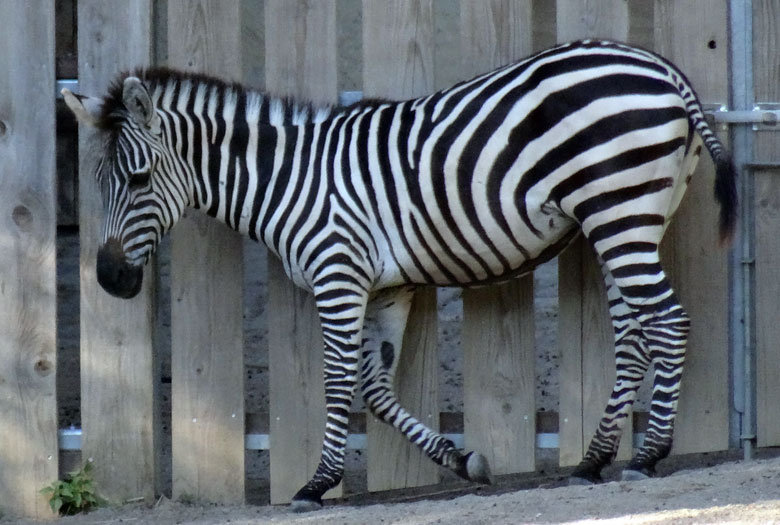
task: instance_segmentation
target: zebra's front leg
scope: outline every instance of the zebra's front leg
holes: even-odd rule
[[[485,457],[475,452],[464,452],[456,448],[453,442],[423,424],[399,404],[393,388],[393,381],[400,355],[404,332],[414,292],[412,286],[384,290],[372,298],[368,305],[364,329],[361,378],[362,392],[366,405],[374,416],[398,429],[408,440],[422,449],[425,454],[435,462],[448,468],[466,480],[487,484],[491,483],[490,467]]]
[[[346,289],[342,295],[326,289],[321,294],[315,288],[315,296],[321,324],[324,343],[324,380],[327,416],[321,460],[312,479],[296,493],[292,501],[292,509],[297,512],[321,509],[323,494],[341,482],[343,476],[345,449],[348,430],[348,418],[357,383],[360,342],[367,298],[367,293],[360,293]]]

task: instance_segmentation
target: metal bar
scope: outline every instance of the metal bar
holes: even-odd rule
[[[732,357],[732,380],[734,408],[730,441],[742,443],[745,460],[752,459],[755,440],[755,332],[754,328],[755,318],[753,257],[754,220],[752,207],[754,179],[750,166],[752,157],[752,130],[746,126],[734,126],[731,130],[733,160],[743,174],[740,186],[741,213],[739,229],[740,245],[731,250],[731,313],[730,317]],[[752,123],[777,123],[777,114],[765,115],[762,111],[758,122],[748,118],[748,114],[756,116],[753,90],[752,35],[752,0],[732,0],[729,5],[730,29],[730,75],[732,94],[732,123],[746,124]],[[716,120],[720,117],[729,118],[723,115],[713,115]]]
[[[59,451],[81,451],[82,430],[78,428],[59,429]],[[270,436],[265,433],[250,433],[245,436],[245,450],[270,450]],[[559,449],[559,433],[544,432],[536,434],[536,447],[540,449]],[[353,450],[365,450],[367,446],[366,433],[349,434],[346,447]],[[464,448],[464,437],[462,433],[448,433],[442,435],[451,441],[459,448]],[[639,448],[644,440],[644,432],[639,432],[632,435],[632,443],[634,448]]]
[[[758,106],[751,110],[737,110],[715,111],[710,113],[715,121],[719,123],[736,124],[762,124],[766,126],[777,126],[780,122],[780,110],[773,110],[763,109]]]

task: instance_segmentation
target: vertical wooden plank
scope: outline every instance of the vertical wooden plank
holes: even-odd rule
[[[529,0],[461,0],[461,28],[462,74],[463,78],[484,73],[530,54],[532,49],[532,31],[531,26],[533,2]]]
[[[755,256],[756,260],[755,279],[757,286],[755,292],[756,320],[756,393],[757,445],[761,447],[780,445],[780,419],[778,413],[779,385],[777,379],[780,375],[780,362],[777,358],[777,342],[780,338],[780,328],[777,321],[777,301],[780,296],[780,238],[778,234],[780,227],[780,188],[777,171],[757,171],[755,175]]]
[[[584,38],[608,38],[623,41],[628,40],[629,30],[629,7],[627,0],[556,0],[557,30],[558,42],[564,42]]]
[[[0,238],[0,332],[0,432],[0,488],[4,494],[2,509],[6,514],[43,519],[53,517],[46,500],[38,491],[58,477],[56,388],[55,390],[56,330],[55,235],[56,231],[55,180],[55,112],[53,96],[54,66],[54,5],[45,1],[26,2],[3,0],[0,4],[0,18],[6,23],[0,39],[3,51],[0,60],[0,139],[0,214],[3,231]]]
[[[287,277],[280,261],[269,257],[269,304],[275,305],[269,311],[270,418],[271,422],[271,503],[286,503],[313,475],[320,460],[325,427],[325,406],[323,372],[323,343],[316,306],[311,295],[295,286]],[[267,0],[265,7],[266,86],[269,91],[321,103],[333,103],[337,100],[336,1],[314,2],[279,0]],[[339,497],[343,494],[342,484],[327,493],[326,497]]]
[[[172,392],[173,498],[188,496],[197,500],[221,503],[242,503],[244,499],[244,418],[242,292],[242,242],[239,235],[201,213],[191,211],[173,232],[171,263],[172,319]],[[168,5],[168,42],[169,64],[174,67],[201,71],[228,79],[240,79],[240,1],[201,0],[197,1],[171,0]]]
[[[365,96],[400,99],[423,95],[433,91],[433,1],[406,2],[398,0],[363,0],[363,83]],[[420,289],[415,297],[406,331],[396,381],[399,402],[414,415],[434,429],[438,429],[436,296],[434,289]],[[439,478],[438,468],[414,446],[395,430],[369,417],[367,425],[368,448],[368,488],[372,491],[436,483]]]
[[[615,382],[614,343],[602,275],[591,248],[580,238],[561,255],[559,266],[559,340],[561,345],[560,443],[560,464],[564,466],[578,463],[587,449]],[[595,2],[588,0],[557,0],[557,27],[558,41],[562,42],[589,37],[611,38],[624,41],[628,39],[629,25],[628,3],[624,0],[611,0]],[[632,426],[628,423],[617,457],[623,459],[630,456]]]
[[[479,289],[468,289],[463,291],[464,405],[464,436],[466,449],[478,451],[487,457],[495,475],[535,470],[535,371],[533,293],[533,276],[528,276],[499,286]],[[462,78],[488,71],[529,54],[531,50],[531,2],[526,0],[493,0],[489,1],[461,0]]]
[[[662,260],[680,301],[689,313],[692,327],[690,332],[676,426],[673,453],[691,453],[727,449],[729,436],[728,310],[729,306],[728,250],[718,248],[718,206],[712,197],[715,169],[708,154],[704,151],[686,195],[663,242]],[[660,0],[656,4],[656,49],[680,68],[692,83],[703,103],[727,104],[728,99],[728,48],[727,3],[698,0],[683,2]],[[719,133],[721,140],[726,141],[726,133]]]
[[[778,170],[755,172],[755,253],[756,259],[755,276],[757,345],[756,366],[757,384],[756,388],[757,444],[762,447],[780,445],[780,420],[777,401],[780,397],[780,361],[777,357],[777,342],[780,338],[777,320],[777,299],[780,295],[780,249],[778,232],[780,228],[780,183]],[[755,100],[759,102],[780,102],[780,42],[777,37],[780,32],[780,3],[774,0],[753,0],[753,48]],[[780,134],[773,130],[754,133],[754,159],[759,162],[780,161]]]
[[[130,300],[117,299],[104,292],[96,281],[95,262],[101,236],[103,207],[94,172],[101,153],[102,138],[91,129],[81,126],[80,131],[80,205],[79,209],[81,252],[81,374],[83,442],[82,453],[85,460],[93,461],[96,483],[104,497],[117,502],[141,496],[152,502],[157,474],[156,441],[158,417],[155,407],[156,386],[159,380],[153,348],[153,326],[154,268],[151,264],[145,271],[144,285],[138,296]],[[106,93],[108,85],[121,70],[149,63],[151,50],[151,2],[143,0],[116,5],[94,0],[78,2],[79,29],[78,33],[80,89],[84,94],[97,95]]]

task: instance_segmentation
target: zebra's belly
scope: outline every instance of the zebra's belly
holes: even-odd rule
[[[526,226],[513,225],[512,232],[518,232],[509,238],[504,234],[484,227],[480,233],[426,230],[419,227],[411,228],[406,235],[387,236],[382,275],[379,280],[378,287],[394,286],[407,283],[465,287],[485,285],[512,279],[530,272],[537,266],[555,257],[574,239],[579,231],[577,223],[570,218],[559,213],[539,208],[529,217],[540,230],[535,234],[530,232]]]

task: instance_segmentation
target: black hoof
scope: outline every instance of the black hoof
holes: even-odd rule
[[[481,454],[474,452],[470,452],[458,458],[457,467],[454,471],[462,478],[469,481],[490,485],[492,484],[492,476],[490,467],[486,458]]]
[[[569,486],[578,486],[599,484],[603,482],[600,472],[595,469],[586,467],[579,466],[572,472],[568,482]]]
[[[307,512],[318,510],[323,507],[321,496],[310,489],[304,486],[293,498],[291,504],[291,510],[296,513]]]

